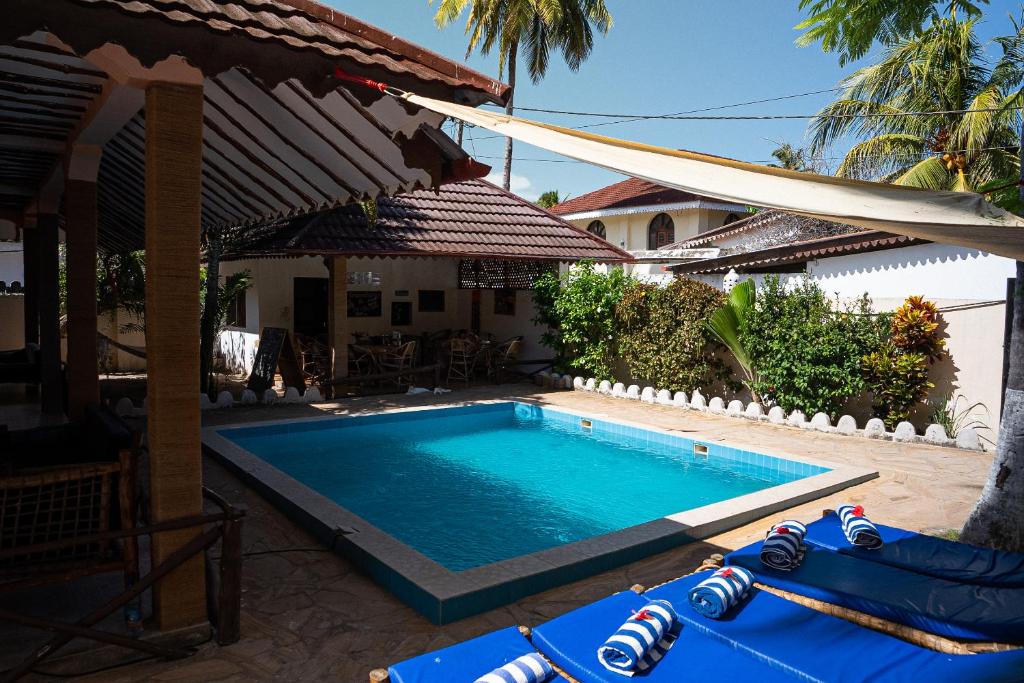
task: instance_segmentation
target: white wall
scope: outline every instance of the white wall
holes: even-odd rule
[[[808,263],[808,273],[828,292],[844,297],[857,296],[867,290],[873,299],[892,298],[902,299],[911,294],[922,295],[928,299],[973,300],[1005,300],[1006,280],[1015,276],[1015,261],[972,249],[936,244],[922,245],[822,259]]]

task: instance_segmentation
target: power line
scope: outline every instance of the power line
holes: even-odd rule
[[[857,158],[863,159],[870,158],[893,158],[917,156],[921,158],[937,156],[938,152],[917,152],[904,155],[898,154],[886,154],[864,155]],[[512,157],[513,161],[553,163],[579,163],[584,164],[588,162],[571,159],[550,159],[523,157]],[[1018,146],[994,146],[969,150],[943,150],[943,153],[951,154],[997,150],[1017,150]],[[810,161],[839,161],[844,160],[846,156],[838,156],[834,157],[815,157]],[[472,155],[478,159],[504,159],[504,156],[492,155]],[[746,163],[764,164],[777,162],[779,160],[774,158],[765,160],[753,160]]]
[[[826,89],[743,102],[677,112],[673,114],[661,115],[663,117],[702,113],[757,104],[767,103],[838,91],[844,88],[834,87]],[[638,119],[652,118],[652,116],[636,114],[618,114],[570,111],[525,107],[515,107],[521,111],[525,111],[571,115],[605,117],[613,118]],[[488,106],[499,106],[488,103]]]
[[[706,112],[758,104],[798,98],[813,95],[839,91],[843,89],[838,87],[831,88],[756,100],[676,112],[665,116],[679,116],[691,114],[697,114]],[[637,121],[643,119],[633,116],[627,116],[611,121],[607,121],[579,126],[576,129],[586,129]],[[541,112],[545,110],[537,108],[529,108],[521,107],[520,110]],[[493,135],[481,138],[481,140],[500,138],[504,136]]]

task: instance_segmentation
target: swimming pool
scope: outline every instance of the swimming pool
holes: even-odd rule
[[[576,560],[606,559],[589,565],[601,569],[695,538],[686,515],[715,508],[833,473],[833,468],[613,421],[520,402],[497,402],[474,405],[216,429],[209,432],[212,450],[252,480],[308,526],[311,506],[322,513],[335,505],[332,545],[357,545],[392,573],[409,574],[411,565],[426,567],[432,578],[465,579],[468,586],[478,587],[481,577],[535,559],[551,570],[588,563],[571,561],[575,549]],[[401,547],[398,557],[382,558]],[[558,565],[559,550],[568,560]],[[504,587],[506,598],[518,592]],[[384,582],[394,590],[394,578]],[[571,579],[575,572],[560,572]]]

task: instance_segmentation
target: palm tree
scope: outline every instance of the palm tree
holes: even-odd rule
[[[929,21],[939,16],[938,4],[944,5],[954,18],[959,10],[966,16],[981,16],[981,5],[987,5],[990,0],[944,0],[940,3],[935,0],[799,0],[799,10],[808,10],[809,17],[794,28],[806,31],[796,41],[803,47],[820,41],[825,52],[838,52],[840,66],[865,56],[874,43],[893,44],[916,33]]]
[[[531,81],[537,83],[546,75],[551,51],[560,50],[570,70],[577,71],[593,49],[595,29],[606,35],[612,24],[612,17],[603,0],[440,0],[435,17],[436,24],[442,28],[452,23],[469,7],[466,29],[469,40],[466,57],[479,47],[484,56],[496,47],[499,55],[499,75],[503,74],[507,64],[509,93],[505,111],[509,115],[513,115],[517,65],[521,45],[524,49]],[[503,189],[510,189],[513,140],[506,137],[503,179]]]
[[[840,51],[840,59],[861,57],[876,39],[889,46],[883,63],[864,72],[846,95],[851,113],[875,113],[891,106],[899,110],[923,109],[930,100],[927,87],[933,88],[934,101],[971,103],[970,109],[1007,108],[999,103],[1019,102],[1024,54],[1020,25],[1014,25],[1016,35],[999,40],[1004,55],[988,73],[978,67],[980,60],[972,29],[981,2],[949,1],[949,20],[936,19],[936,0],[801,0],[801,6],[819,12],[798,28],[828,29],[816,36],[805,35],[805,43],[820,40],[827,51]],[[891,135],[876,144],[880,150],[903,151],[904,164],[909,163],[911,150],[929,151],[939,158],[919,160],[893,178],[906,182],[929,177],[938,185],[954,176],[952,186],[984,187],[983,179],[998,176],[1013,163],[1003,155],[988,155],[981,140],[1003,140],[1017,120],[998,111],[960,115],[934,115],[913,123],[917,117],[891,117],[850,121],[844,127],[869,139]],[[1024,552],[1024,261],[1017,261],[1009,362],[997,450],[985,486],[959,537],[965,542]],[[819,141],[834,140],[839,135],[834,123],[820,120]],[[878,22],[858,22],[858,15],[884,10],[887,14]],[[967,9],[968,32],[956,26],[956,7]],[[1024,174],[1018,172],[1013,181],[1021,181],[1017,191],[1018,207],[1024,203]],[[1021,123],[1018,151],[1024,157],[1024,122]],[[891,177],[900,171],[894,166],[875,169]],[[936,37],[934,48],[926,48],[924,38]],[[923,29],[924,18],[932,17],[932,27]],[[866,153],[850,161],[868,160]],[[882,64],[896,68],[886,73]]]
[[[768,167],[780,168],[811,173],[819,173],[819,162],[815,160],[807,149],[793,146],[790,142],[784,143],[775,143],[779,146],[770,154],[779,163],[769,163]]]
[[[991,68],[985,63],[982,46],[974,33],[978,17],[964,19],[937,17],[927,29],[887,47],[879,63],[860,69],[842,82],[845,90],[838,100],[824,107],[812,124],[812,151],[818,153],[848,135],[860,138],[841,161],[836,175],[877,180],[937,190],[972,191],[1019,176],[1019,164],[1016,156],[1018,108],[1022,102],[1019,68],[1009,50]],[[1024,37],[1018,25],[1016,35],[1004,40],[1012,46]],[[940,112],[923,115],[904,115],[908,112]]]

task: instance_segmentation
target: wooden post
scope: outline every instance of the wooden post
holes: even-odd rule
[[[203,86],[152,81],[146,88],[145,113],[145,204],[147,393],[152,513],[154,523],[202,512],[202,470],[199,397],[199,285]],[[177,568],[154,588],[154,609],[159,628],[166,630],[196,625],[207,620],[204,560],[200,553]],[[152,548],[154,564],[162,562],[197,535],[195,528],[155,534]]]
[[[66,182],[65,199],[66,228],[67,306],[68,323],[67,342],[68,410],[71,419],[81,418],[87,405],[99,403],[99,390],[97,352],[96,256],[97,252],[97,205],[96,184],[87,180],[69,178]]]
[[[343,256],[325,258],[329,273],[329,342],[331,358],[331,377],[335,380],[346,377],[348,373],[348,357],[349,329],[347,311],[347,259]]]
[[[36,273],[38,279],[36,286],[39,322],[39,336],[42,392],[41,399],[42,412],[50,414],[58,414],[64,411],[63,384],[61,373],[61,353],[59,300],[58,219],[56,214],[48,213],[37,216],[37,249],[38,263]]]
[[[39,264],[38,245],[38,234],[35,217],[26,217],[22,231],[24,280],[23,284],[24,300],[24,344],[38,344],[39,340],[38,289],[38,268]]]
[[[223,523],[222,546],[219,570],[219,585],[217,627],[217,641],[219,645],[229,645],[238,641],[240,636],[241,581],[242,561],[242,520],[228,517]]]

